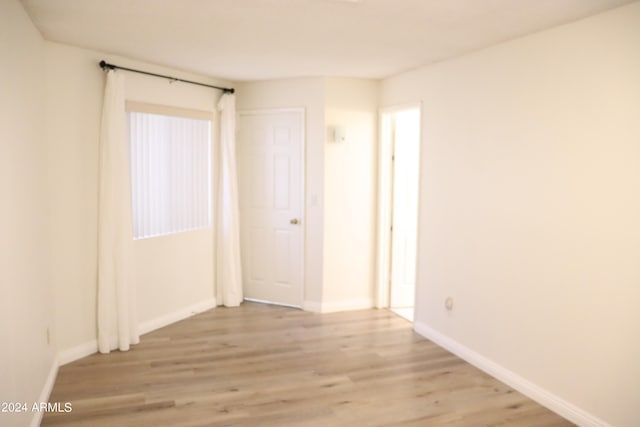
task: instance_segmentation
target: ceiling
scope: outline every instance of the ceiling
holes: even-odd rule
[[[233,81],[257,80],[309,76],[329,76],[382,78],[423,65],[453,57],[527,34],[579,19],[633,1],[627,0],[21,0],[45,39],[123,56]]]

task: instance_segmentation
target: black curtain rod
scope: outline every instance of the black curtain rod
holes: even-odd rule
[[[233,94],[235,92],[235,88],[228,88],[211,85],[192,81],[182,79],[164,75],[149,72],[128,68],[106,63],[103,59],[99,64],[103,70],[112,70],[119,69],[132,72],[168,79],[172,81],[176,81],[207,87],[216,89],[221,90],[225,93]]]

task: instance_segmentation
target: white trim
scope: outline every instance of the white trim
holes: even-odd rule
[[[218,305],[215,297],[207,300],[196,303],[192,305],[173,312],[151,320],[141,323],[139,327],[140,335],[144,335],[145,334],[198,314],[214,308]]]
[[[214,308],[217,306],[215,297],[210,299],[200,302],[168,314],[142,323],[139,326],[140,335],[142,335],[192,316]],[[59,367],[99,352],[98,351],[97,340],[94,339],[66,350],[59,352],[58,357]],[[111,344],[112,349],[117,349],[117,339],[114,337]]]
[[[89,356],[98,352],[98,347],[97,340],[94,339],[74,347],[67,349],[63,351],[59,352],[58,356],[59,366],[62,366],[85,357]]]
[[[528,397],[570,421],[582,427],[612,427],[608,423],[590,414],[571,403],[537,385],[458,342],[421,322],[415,320],[413,328],[416,332],[471,364],[506,384]]]
[[[317,313],[321,313],[322,311],[322,303],[314,301],[304,301],[303,306],[303,310],[306,311]]]
[[[57,355],[53,360],[46,380],[40,395],[38,403],[44,402],[48,402],[57,376],[59,364],[59,359]],[[40,426],[44,413],[44,411],[35,411],[33,416],[29,425],[31,427],[36,427]]]
[[[391,144],[384,126],[385,121],[389,119],[385,111],[380,111],[379,118],[379,141],[378,164],[378,218],[377,231],[376,294],[376,308],[385,308],[389,306],[390,274],[390,250],[391,204],[391,161],[392,151]]]
[[[301,111],[302,118],[301,123],[301,137],[302,143],[300,155],[300,171],[301,187],[300,192],[301,202],[300,200],[301,217],[303,221],[302,233],[300,241],[301,246],[299,249],[302,256],[300,268],[300,290],[299,301],[301,305],[304,304],[304,299],[306,291],[306,272],[305,268],[307,259],[307,229],[308,219],[306,215],[307,213],[307,200],[306,196],[307,192],[307,131],[306,126],[307,112],[305,108],[298,108],[297,110]]]
[[[321,313],[328,313],[344,311],[360,310],[374,308],[374,301],[370,298],[358,298],[360,299],[345,300],[322,303]]]
[[[374,301],[370,298],[361,298],[357,299],[326,302],[304,301],[303,310],[318,313],[329,313],[347,311],[369,309],[374,307]]]

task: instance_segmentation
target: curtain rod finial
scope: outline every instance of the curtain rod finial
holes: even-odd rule
[[[106,63],[104,60],[101,60],[99,64],[100,67],[104,70],[114,70],[116,67],[114,65]]]

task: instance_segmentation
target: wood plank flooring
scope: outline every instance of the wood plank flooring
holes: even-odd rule
[[[74,410],[69,413],[46,413],[42,426],[185,426],[275,426],[279,427],[388,426],[568,426],[572,424],[413,332],[409,322],[386,310],[368,310],[320,315],[287,308],[245,302],[240,308],[218,308],[148,334],[131,351],[91,356],[61,367],[50,400],[54,402],[71,402]]]

